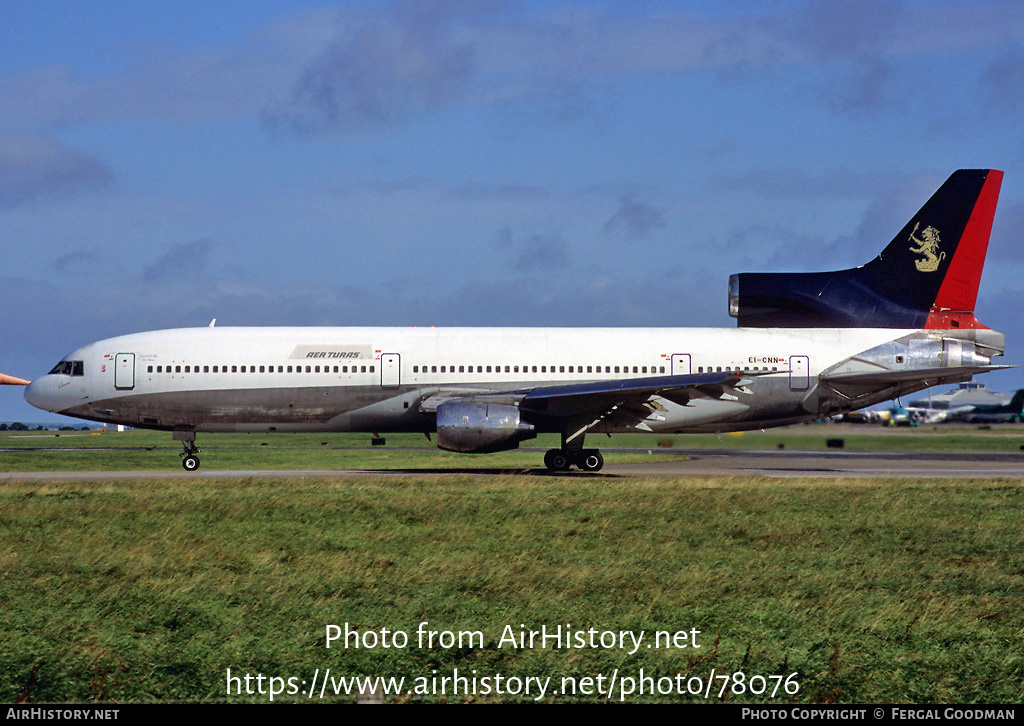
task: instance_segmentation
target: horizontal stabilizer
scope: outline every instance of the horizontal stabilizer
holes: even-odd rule
[[[867,372],[858,372],[822,374],[821,381],[829,383],[849,383],[871,385],[879,385],[896,384],[915,381],[937,381],[928,385],[946,382],[946,379],[955,380],[965,380],[973,375],[1017,367],[1012,365],[989,365],[985,366],[969,366],[915,369],[905,370],[883,370]]]

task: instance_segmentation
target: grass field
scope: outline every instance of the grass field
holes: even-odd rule
[[[481,467],[542,467],[542,450],[559,446],[557,436],[543,435],[524,443],[524,450],[482,455],[455,454],[436,449],[436,443],[419,434],[388,434],[385,447],[370,447],[370,434],[208,434],[198,436],[203,470],[304,469],[457,469]],[[602,448],[609,463],[633,463],[659,456],[684,457],[686,449],[752,449],[827,450],[829,439],[842,438],[845,451],[895,450],[1020,452],[1024,441],[1024,426],[1006,426],[991,428],[942,426],[893,430],[870,426],[831,426],[817,425],[728,434],[660,435],[637,434],[587,437],[587,445]],[[59,471],[180,470],[180,443],[173,442],[169,433],[135,430],[120,433],[56,432],[0,432],[0,471]],[[630,452],[607,451],[618,448],[634,450]],[[666,448],[682,453],[666,454]]]
[[[1024,484],[1007,480],[809,480],[475,476],[455,473],[341,478],[6,483],[0,487],[0,639],[0,701],[267,701],[268,696],[228,694],[227,668],[235,676],[294,678],[294,688],[317,675],[405,677],[402,692],[387,701],[533,701],[536,691],[514,695],[481,692],[409,694],[418,678],[430,689],[457,670],[462,676],[552,679],[542,701],[651,701],[1021,703],[1024,671],[1024,537],[1019,526]],[[568,624],[577,629],[640,634],[701,631],[687,647],[532,648],[501,641],[505,627],[535,629]],[[231,455],[253,467],[293,456],[328,469],[343,443],[289,437],[305,455],[263,446],[259,437],[211,438],[203,464]],[[409,635],[407,647],[325,647],[326,626],[347,624],[380,638],[382,629]],[[88,453],[122,470],[124,453],[152,454],[155,468],[177,467],[175,447]],[[603,677],[607,688],[613,673],[619,682],[612,695],[565,695],[561,678]],[[415,631],[424,620],[430,630],[481,634],[483,639],[419,648]],[[643,671],[657,687],[682,686],[683,695],[622,693]],[[697,681],[739,672],[743,682],[714,680],[709,699],[685,694]],[[3,467],[21,469],[31,452],[7,453]],[[792,673],[798,692],[769,691]],[[90,439],[127,446],[134,440],[110,435]],[[381,451],[350,449],[352,457],[384,456]],[[352,701],[327,689],[324,700]],[[307,700],[296,693],[275,700]],[[746,685],[770,692],[754,696]]]
[[[239,434],[211,434],[198,437],[202,470],[248,470],[358,469],[385,470],[414,469],[427,470],[484,467],[543,468],[542,452],[525,450],[483,455],[457,454],[440,450],[422,435],[403,434],[387,436],[384,447],[371,446],[369,434],[289,434],[266,436]],[[140,431],[107,434],[77,432],[57,434],[37,432],[0,435],[0,471],[68,471],[181,470],[181,444],[172,441],[169,432]],[[653,450],[609,454],[606,460],[621,463],[685,457],[662,455],[656,445]],[[544,436],[537,439],[548,448],[557,447],[558,437]]]

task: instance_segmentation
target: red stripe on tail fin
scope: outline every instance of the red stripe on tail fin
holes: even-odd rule
[[[1002,170],[991,170],[988,175],[936,297],[925,325],[925,329],[987,328],[975,318],[974,311],[1003,174]]]

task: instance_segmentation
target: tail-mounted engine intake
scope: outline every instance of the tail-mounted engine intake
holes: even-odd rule
[[[488,453],[519,448],[519,442],[536,436],[535,426],[521,420],[520,411],[516,406],[455,400],[442,403],[437,406],[437,446],[444,450],[465,453]]]

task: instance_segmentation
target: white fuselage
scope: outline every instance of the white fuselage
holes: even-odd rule
[[[26,392],[26,399],[40,408],[88,419],[151,428],[202,431],[430,431],[434,425],[419,404],[446,391],[501,393],[544,386],[721,371],[751,372],[742,406],[704,410],[700,415],[665,401],[640,425],[606,430],[724,430],[774,425],[814,417],[819,413],[818,397],[813,395],[820,372],[852,356],[915,331],[887,329],[540,328],[255,328],[209,327],[148,332],[107,339],[75,350],[64,361],[82,362],[77,375],[59,371],[36,379]]]

